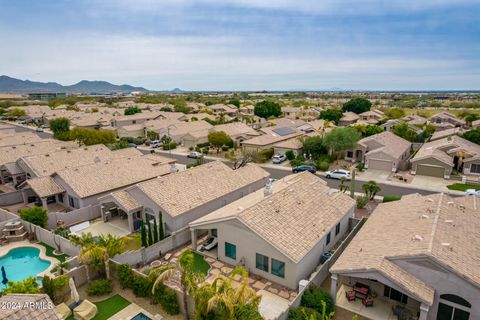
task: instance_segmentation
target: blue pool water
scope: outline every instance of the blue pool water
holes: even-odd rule
[[[10,250],[6,255],[0,257],[0,269],[2,266],[5,268],[7,279],[14,282],[23,280],[31,276],[35,277],[49,267],[51,263],[47,261],[43,260],[39,257],[40,251],[38,248],[30,247],[22,247]],[[0,272],[0,284],[2,279]]]
[[[142,313],[140,313],[131,318],[131,320],[152,320],[151,318]]]

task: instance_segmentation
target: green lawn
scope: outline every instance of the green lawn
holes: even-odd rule
[[[447,188],[451,190],[464,191],[468,189],[479,189],[480,187],[479,185],[464,184],[456,183],[454,184],[448,185]]]
[[[211,267],[209,263],[206,262],[203,256],[195,252],[194,253],[194,261],[193,268],[196,272],[204,274],[206,277],[208,274],[208,272],[210,268]]]
[[[96,303],[95,304],[98,309],[97,315],[91,320],[105,320],[111,317],[132,303],[119,295],[115,295],[107,299]],[[69,320],[74,320],[73,315],[66,319]]]
[[[124,252],[126,251],[137,250],[141,248],[141,238],[140,234],[136,234],[134,235],[128,236],[124,236],[123,238],[125,241]]]
[[[48,245],[42,242],[40,242],[38,243],[46,248],[46,255],[49,257],[55,258],[61,262],[64,262],[67,258],[68,260],[69,256],[65,254],[59,255],[55,255],[53,252],[55,249]]]

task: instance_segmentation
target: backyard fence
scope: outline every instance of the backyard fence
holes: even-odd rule
[[[67,212],[49,212],[48,219],[48,227],[51,229],[55,229],[57,226],[57,222],[61,220],[66,224],[64,225],[70,226],[87,221],[90,221],[101,217],[101,205],[99,204],[97,205],[92,205],[71,211]]]
[[[22,190],[18,190],[14,191],[0,194],[0,206],[7,206],[19,203],[23,203],[23,199]]]
[[[189,228],[187,227],[174,233],[170,236],[152,245],[145,248],[141,248],[137,250],[125,252],[114,257],[115,261],[121,264],[127,264],[131,266],[140,265],[144,265],[158,258],[169,251],[185,244],[191,241],[191,237]]]
[[[356,219],[350,219],[350,225],[352,228],[350,232],[347,236],[341,243],[329,259],[322,264],[318,266],[316,270],[311,274],[305,287],[301,288],[297,296],[294,300],[289,303],[289,308],[280,315],[277,319],[279,320],[283,320],[287,319],[289,310],[300,306],[302,296],[307,289],[312,285],[321,286],[324,281],[328,278],[330,274],[329,270],[333,265],[361,228],[367,219],[365,217],[360,220]]]

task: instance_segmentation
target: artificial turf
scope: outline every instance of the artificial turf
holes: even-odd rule
[[[105,300],[94,303],[97,307],[98,311],[96,315],[92,320],[107,320],[115,314],[119,312],[126,307],[131,304],[131,302],[117,294]],[[66,320],[74,320],[73,314]]]
[[[65,262],[65,260],[69,258],[69,256],[65,254],[59,255],[55,255],[53,252],[55,249],[48,245],[42,242],[40,242],[38,243],[46,248],[46,255],[49,257],[55,258],[61,262]]]
[[[208,274],[208,272],[211,267],[209,263],[205,261],[204,257],[201,255],[195,252],[193,253],[194,257],[193,270],[199,273],[201,273],[205,275],[206,277]]]

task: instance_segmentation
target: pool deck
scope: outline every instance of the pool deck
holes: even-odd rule
[[[31,247],[39,249],[40,251],[39,257],[43,260],[45,260],[51,263],[49,267],[44,271],[35,276],[53,275],[50,271],[60,262],[56,259],[51,257],[46,256],[46,249],[44,246],[34,243],[32,243],[26,240],[21,241],[11,242],[5,245],[0,247],[0,257],[4,256],[11,250],[16,248],[27,247]]]
[[[117,313],[112,316],[107,320],[124,320],[133,318],[134,316],[140,314],[138,313],[142,313],[147,316],[151,319],[157,320],[163,319],[162,315],[156,314],[158,315],[154,316],[150,313],[138,305],[134,303],[132,303]]]

